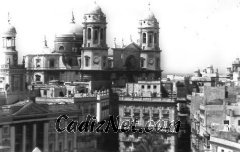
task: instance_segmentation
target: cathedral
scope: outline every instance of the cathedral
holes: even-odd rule
[[[46,40],[41,52],[37,54],[28,54],[23,57],[23,64],[18,66],[18,53],[15,49],[16,28],[9,22],[9,27],[2,36],[3,40],[3,50],[5,58],[3,65],[9,67],[1,70],[2,78],[2,91],[7,89],[11,92],[25,90],[29,86],[37,84],[47,84],[52,81],[56,81],[68,83],[74,83],[89,82],[90,88],[88,91],[95,90],[100,90],[109,88],[113,85],[118,87],[122,87],[126,85],[126,83],[136,82],[140,80],[157,80],[161,78],[160,55],[161,51],[159,47],[159,24],[152,11],[149,9],[139,22],[138,32],[139,36],[139,42],[137,43],[133,42],[121,48],[109,48],[106,41],[107,34],[106,36],[107,27],[106,16],[99,5],[95,3],[90,8],[83,16],[83,20],[82,25],[75,23],[74,13],[70,21],[61,32],[56,33],[54,43],[54,48],[50,49],[47,44]],[[13,70],[19,74],[10,74]],[[4,77],[5,71],[10,73]],[[13,102],[21,99],[16,97]]]

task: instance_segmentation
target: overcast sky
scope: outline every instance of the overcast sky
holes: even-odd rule
[[[240,0],[150,0],[151,8],[159,22],[160,28],[160,47],[162,51],[162,67],[165,72],[187,73],[191,73],[198,68],[202,69],[209,65],[219,68],[220,72],[226,72],[225,68],[230,65],[234,59],[240,56]],[[43,45],[43,38],[46,34],[49,46],[53,48],[53,43],[55,34],[62,25],[69,22],[71,17],[71,11],[74,11],[76,22],[81,24],[83,20],[83,14],[87,11],[94,1],[92,0],[8,0],[0,3],[0,29],[7,24],[7,15],[9,11],[13,22],[17,30],[17,50],[19,51],[20,57],[27,54],[40,52]],[[115,36],[120,45],[123,37],[125,45],[130,42],[130,34],[135,42],[138,40],[138,21],[148,7],[149,0],[96,0],[107,17],[107,42],[109,47],[113,47],[113,40]]]

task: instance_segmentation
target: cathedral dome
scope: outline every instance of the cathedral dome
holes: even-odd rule
[[[2,35],[5,37],[15,37],[17,33],[16,30],[16,28],[12,25],[9,23],[10,24],[6,27],[5,28],[3,31]]]
[[[146,20],[157,21],[157,19],[155,17],[154,13],[150,10],[149,10],[145,12],[143,16],[142,20]]]
[[[99,5],[96,4],[96,2],[91,6],[90,7],[90,8],[86,14],[103,14],[103,13]]]
[[[61,26],[60,27],[58,30],[56,35],[58,36],[56,37],[61,37],[76,36],[81,36],[82,38],[83,34],[83,28],[80,24],[76,24],[75,21],[75,19],[73,13],[72,14],[72,18],[70,23],[64,24]]]
[[[83,29],[81,25],[79,24],[74,23],[71,23],[63,25],[61,28],[60,27],[57,33],[58,36],[63,35],[61,36],[68,35],[83,35]]]

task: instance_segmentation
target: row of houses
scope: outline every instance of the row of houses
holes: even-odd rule
[[[238,79],[233,78],[233,75],[237,75],[238,71],[237,70],[239,65],[233,64],[233,69],[236,71],[231,71],[225,76],[220,76],[217,70],[215,73],[212,67],[202,75],[199,69],[197,72],[196,70],[195,75],[191,81],[193,85],[193,90],[191,98],[191,106],[190,110],[191,112],[190,116],[191,122],[191,147],[192,151],[197,152],[201,151],[224,152],[236,152],[240,151],[240,97],[240,87],[238,84]]]

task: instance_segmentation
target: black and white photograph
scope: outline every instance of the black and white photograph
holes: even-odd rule
[[[240,152],[240,0],[66,0],[1,0],[0,5],[0,77],[0,152]]]

